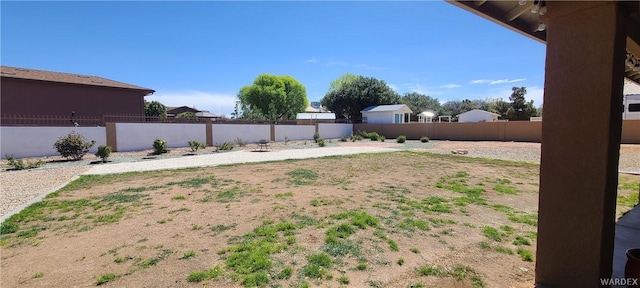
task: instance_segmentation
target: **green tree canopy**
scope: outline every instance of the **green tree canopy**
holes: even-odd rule
[[[177,115],[176,114],[176,118],[181,118],[196,119],[197,117],[195,113],[194,112],[186,111],[188,112],[183,112]]]
[[[509,98],[510,102],[510,107],[507,111],[506,118],[512,121],[528,121],[531,117],[535,117],[539,115],[538,111],[534,105],[534,100],[526,101],[525,96],[527,92],[525,87],[512,87],[512,93]]]
[[[308,105],[308,101],[305,87],[291,76],[279,76],[268,74],[260,74],[254,81],[252,85],[242,87],[238,95],[240,101],[242,106],[243,114],[254,115],[256,113],[264,118],[272,121],[286,119],[295,119],[297,113],[302,112]]]
[[[429,96],[414,92],[409,93],[405,93],[400,99],[400,103],[405,104],[413,111],[412,118],[417,118],[417,114],[418,114],[424,111],[429,110],[437,114],[441,111],[441,105],[438,99]]]
[[[393,104],[401,103],[399,95],[390,88],[384,81],[369,77],[358,76],[355,80],[344,83],[334,90],[330,90],[321,101],[321,105],[325,106],[330,111],[335,112],[337,119],[350,119],[354,121],[361,119],[361,115],[360,111],[369,106]]]
[[[458,115],[465,112],[475,109],[479,109],[480,107],[477,101],[472,101],[467,99],[460,101],[456,100],[447,102],[442,105],[441,115],[450,115],[455,120]]]
[[[166,108],[164,105],[157,101],[151,101],[145,103],[145,116],[158,117],[166,117]]]
[[[334,80],[330,83],[330,87],[329,91],[332,91],[340,89],[345,84],[353,82],[358,79],[359,76],[354,74],[349,73],[345,73],[338,78]]]

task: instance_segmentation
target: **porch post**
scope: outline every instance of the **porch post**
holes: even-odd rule
[[[618,177],[618,166],[621,131],[622,96],[626,37],[625,19],[621,7],[615,2],[579,2],[547,1],[547,14],[544,19],[547,29],[547,46],[545,76],[544,119],[542,126],[542,139],[539,202],[539,217],[535,280],[537,287],[600,287],[599,278],[611,278],[614,240],[616,196]]]

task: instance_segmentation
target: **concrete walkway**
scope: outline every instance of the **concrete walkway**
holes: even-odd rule
[[[183,168],[216,166],[220,165],[246,163],[251,163],[286,160],[291,159],[303,159],[324,157],[329,156],[348,155],[364,153],[375,153],[400,151],[399,149],[378,147],[325,147],[321,148],[279,150],[264,152],[258,152],[246,150],[239,151],[207,154],[166,159],[143,161],[145,162],[136,162],[118,163],[106,165],[96,165],[82,175],[92,175],[121,173],[139,171],[146,171]]]

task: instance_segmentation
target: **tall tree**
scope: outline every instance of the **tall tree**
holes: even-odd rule
[[[478,104],[468,99],[461,101],[449,101],[443,104],[441,110],[440,115],[448,115],[452,116],[452,119],[457,121],[457,115],[475,109],[479,109]]]
[[[498,99],[491,101],[489,104],[489,108],[487,111],[495,113],[500,115],[503,119],[507,119],[507,112],[511,106],[509,102],[507,102],[502,99]]]
[[[384,81],[369,77],[358,76],[355,80],[343,84],[336,89],[332,89],[321,99],[321,104],[331,111],[335,113],[337,118],[342,119],[350,119],[357,122],[361,117],[360,111],[369,106],[391,104],[398,104],[400,100],[399,95],[390,88]]]
[[[437,114],[441,111],[441,105],[439,100],[429,96],[414,92],[410,93],[405,93],[400,99],[400,103],[405,104],[413,111],[412,118],[417,118],[417,114],[429,110]]]
[[[291,76],[279,76],[267,74],[260,74],[254,81],[252,85],[242,87],[238,94],[243,110],[243,116],[247,112],[250,114],[257,113],[266,119],[274,121],[285,119],[295,119],[296,114],[303,111],[308,105],[308,101],[305,87]]]
[[[166,117],[166,107],[161,103],[157,101],[151,101],[145,103],[145,108],[144,106],[145,112],[145,116],[157,117],[161,117],[162,118]]]
[[[528,121],[531,117],[535,117],[539,115],[539,113],[534,105],[534,100],[526,101],[525,96],[527,92],[525,87],[512,87],[512,93],[509,98],[511,102],[510,108],[507,112],[507,118],[511,121]]]
[[[334,80],[330,83],[330,87],[329,91],[332,91],[340,89],[345,84],[353,82],[358,79],[359,76],[354,74],[349,73],[345,73],[338,78]]]

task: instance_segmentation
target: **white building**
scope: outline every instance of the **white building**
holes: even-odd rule
[[[498,121],[499,114],[493,113],[486,111],[478,109],[474,109],[463,113],[462,113],[457,116],[458,118],[458,122],[494,122]]]
[[[404,104],[400,104],[396,105],[388,105],[370,106],[361,111],[363,119],[362,120],[363,123],[376,124],[399,124],[409,122],[409,115],[414,112],[406,105]]]
[[[640,85],[625,78],[623,95],[623,120],[640,120]]]

